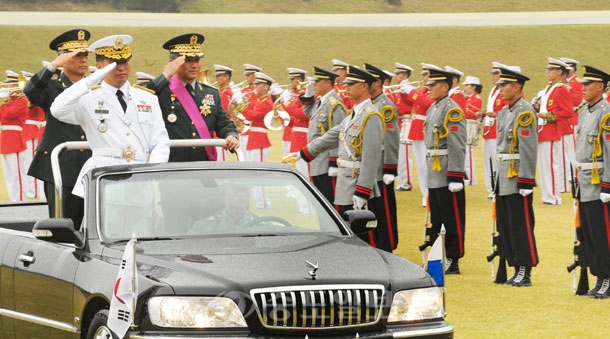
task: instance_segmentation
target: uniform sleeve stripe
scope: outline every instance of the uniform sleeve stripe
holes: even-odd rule
[[[358,195],[364,195],[365,197],[369,197],[372,191],[373,190],[362,186],[356,186],[355,191]]]
[[[462,172],[452,172],[448,171],[447,174],[448,177],[451,177],[462,178],[464,177],[464,173]]]

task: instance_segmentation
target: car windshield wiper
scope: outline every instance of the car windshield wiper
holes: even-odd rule
[[[151,241],[161,241],[170,240],[174,240],[177,238],[163,237],[143,237],[141,238],[136,238],[138,242]],[[114,241],[108,243],[113,244],[119,244],[126,243],[132,239],[121,239]]]
[[[284,236],[287,234],[281,234],[263,233],[257,234],[259,233],[255,234],[249,234],[241,235],[241,237],[265,237],[280,236]]]

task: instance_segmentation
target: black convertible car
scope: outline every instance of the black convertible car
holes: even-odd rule
[[[301,174],[288,165],[234,162],[204,162],[118,166],[94,169],[86,178],[86,214],[83,224],[73,227],[71,219],[43,219],[33,222],[2,218],[9,210],[22,208],[21,218],[31,212],[33,207],[0,207],[0,338],[116,338],[107,325],[108,311],[126,243],[134,236],[137,240],[135,254],[137,266],[137,301],[133,319],[126,337],[133,338],[406,338],[453,338],[453,327],[444,321],[443,296],[433,279],[419,266],[397,256],[372,248],[354,234],[370,231],[376,222],[370,211],[353,211],[342,217]]]

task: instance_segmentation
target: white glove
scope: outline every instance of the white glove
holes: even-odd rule
[[[408,83],[408,79],[404,79],[406,80],[401,81],[400,86],[401,93],[408,94],[413,90],[413,86],[412,86]]]
[[[233,94],[232,99],[235,103],[239,104],[243,102],[244,98],[244,94],[240,91],[238,91]]]
[[[85,82],[88,88],[90,88],[100,83],[105,76],[117,66],[117,62],[112,62],[114,63],[109,64],[103,68],[96,71],[92,74],[85,78]]]
[[[271,95],[278,95],[282,93],[282,88],[278,85],[275,83],[270,86],[269,93]]]
[[[384,174],[382,179],[384,183],[384,184],[389,185],[393,183],[395,179],[395,176],[391,174]]]
[[[315,82],[311,81],[308,81],[307,85],[305,86],[305,90],[304,97],[313,97],[315,93]]]
[[[328,175],[331,177],[335,177],[339,174],[337,173],[339,172],[337,167],[329,167],[328,171]]]
[[[610,201],[610,194],[608,193],[600,193],[600,200],[604,203],[606,203]]]
[[[360,210],[367,209],[367,200],[359,196],[354,195],[353,198],[353,208],[356,210]]]
[[[524,197],[525,197],[531,194],[534,191],[531,189],[519,189],[519,194],[523,196]]]
[[[289,163],[287,162],[292,161],[296,162],[302,159],[300,152],[291,152],[293,153],[289,153],[289,154],[282,158],[282,163]]]
[[[460,191],[464,188],[463,183],[454,182],[450,182],[448,188],[451,192],[456,192]]]
[[[284,90],[281,94],[280,96],[282,101],[284,102],[288,102],[291,98],[291,95],[289,91],[288,90]]]

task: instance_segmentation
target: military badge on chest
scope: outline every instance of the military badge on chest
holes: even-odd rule
[[[215,106],[215,102],[214,97],[212,94],[206,94],[202,101],[200,106],[199,107],[200,113],[205,117],[209,114],[211,113],[211,106]]]
[[[94,112],[97,116],[99,121],[98,127],[97,128],[99,132],[104,133],[107,131],[108,127],[105,123],[105,115],[109,113],[108,109],[104,109],[104,101],[99,100],[98,103],[97,107]]]
[[[173,123],[177,121],[177,115],[175,114],[176,96],[174,93],[171,93],[170,96],[170,114],[168,114],[167,119],[168,122]]]

